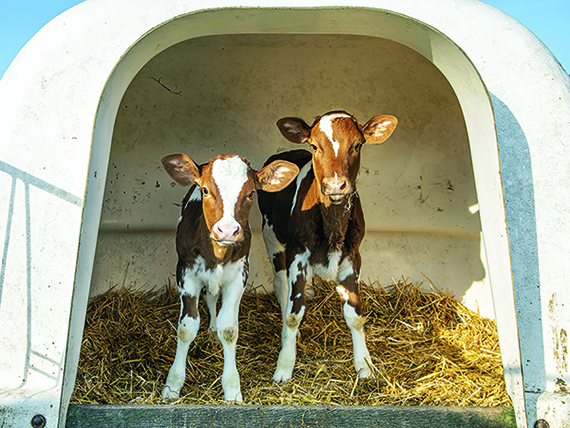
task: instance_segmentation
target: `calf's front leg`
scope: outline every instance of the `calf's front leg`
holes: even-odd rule
[[[307,282],[311,280],[311,270],[308,261],[311,252],[307,249],[302,253],[298,253],[292,257],[291,263],[288,263],[288,272],[289,296],[287,300],[285,312],[283,314],[282,337],[282,345],[273,379],[276,382],[282,382],[291,379],[296,359],[296,343],[299,327],[303,319],[306,310],[305,293],[305,286]]]
[[[362,308],[359,293],[359,283],[360,259],[358,254],[353,262],[347,257],[341,261],[338,276],[339,285],[337,291],[344,302],[343,309],[344,318],[350,329],[353,343],[354,363],[355,369],[360,378],[367,378],[371,376],[372,372],[372,363],[366,343],[364,331],[364,318],[362,314]]]
[[[216,332],[217,328],[217,303],[219,294],[213,294],[207,289],[205,298],[207,305],[210,318],[210,323],[209,328],[212,332]]]
[[[185,381],[187,355],[190,345],[195,338],[199,328],[200,323],[200,319],[198,311],[198,303],[200,287],[196,282],[186,281],[186,284],[182,283],[179,287],[181,303],[181,309],[177,332],[177,343],[176,356],[168,374],[165,386],[162,392],[162,399],[175,400],[179,398],[179,393]]]
[[[222,378],[222,385],[224,393],[224,400],[242,402],[243,400],[240,385],[240,378],[236,364],[236,350],[239,328],[238,321],[239,307],[246,283],[247,277],[245,270],[241,275],[222,287],[222,305],[217,320],[217,331],[218,337],[223,346],[224,356],[224,364]]]

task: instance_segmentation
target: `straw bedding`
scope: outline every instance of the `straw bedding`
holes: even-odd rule
[[[367,342],[375,368],[373,379],[358,379],[353,367],[351,335],[342,315],[341,303],[332,284],[315,280],[315,296],[308,301],[306,317],[300,329],[297,361],[291,382],[275,384],[271,379],[280,349],[281,315],[275,296],[249,289],[243,296],[240,312],[237,364],[245,404],[282,405],[439,405],[466,406],[511,406],[505,387],[495,323],[469,310],[450,296],[436,290],[422,290],[420,285],[401,281],[385,289],[377,283],[361,285]],[[179,298],[175,287],[170,285],[154,291],[135,291],[119,288],[98,296],[89,303],[75,389],[72,402],[87,404],[158,404],[163,402],[160,395],[176,350],[176,328],[179,311]],[[205,304],[200,303],[201,328],[188,353],[187,377],[178,402],[186,404],[220,404],[224,401],[221,381],[223,354],[221,343],[207,329],[209,321]]]

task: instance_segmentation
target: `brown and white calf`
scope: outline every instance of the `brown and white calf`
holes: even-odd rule
[[[242,401],[239,377],[235,361],[236,344],[238,335],[238,316],[239,306],[248,276],[248,258],[251,242],[251,235],[248,218],[255,191],[259,189],[269,192],[281,190],[293,181],[299,170],[295,165],[284,161],[273,162],[259,171],[253,170],[249,163],[237,155],[218,155],[205,164],[198,166],[186,154],[174,154],[164,157],[161,162],[165,170],[176,183],[183,186],[192,185],[184,199],[176,236],[176,246],[179,259],[176,274],[181,303],[177,335],[178,340],[175,359],[169,373],[162,393],[163,399],[177,399],[184,382],[188,349],[199,328],[198,300],[201,290],[205,291],[205,296],[210,316],[210,328],[216,332],[224,350],[224,364],[222,380],[225,401]],[[222,296],[222,305],[218,316],[216,316],[216,304],[220,292]]]
[[[313,152],[298,150],[276,154],[266,161],[284,160],[295,163],[300,169],[296,181],[281,191],[272,194],[259,192],[258,199],[263,219],[263,236],[274,271],[274,286],[281,307],[283,319],[282,336],[282,346],[273,379],[277,382],[291,379],[296,357],[296,340],[298,329],[306,310],[305,285],[311,282],[314,275],[338,282],[337,291],[344,302],[343,313],[352,335],[355,368],[361,378],[371,375],[371,363],[364,336],[362,310],[359,294],[359,278],[361,266],[359,247],[365,232],[364,217],[356,187],[356,181],[360,165],[362,144],[376,144],[384,142],[398,125],[395,117],[384,115],[374,117],[361,127],[354,116],[342,111],[335,111],[326,114],[316,119],[311,127],[299,118],[282,118],[276,124],[285,138],[294,143],[307,143]]]

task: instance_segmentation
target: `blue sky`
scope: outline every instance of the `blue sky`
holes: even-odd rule
[[[569,74],[570,72],[570,0],[488,0],[487,3],[507,13],[526,26],[538,36],[554,54]],[[27,41],[49,21],[64,11],[81,2],[80,0],[0,0],[0,76],[2,76],[11,62]]]

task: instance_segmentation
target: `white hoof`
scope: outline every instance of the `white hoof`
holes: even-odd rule
[[[362,368],[356,373],[358,373],[358,377],[362,379],[371,377],[372,373],[372,371],[368,368]]]
[[[373,377],[373,370],[375,370],[375,367],[369,357],[366,359],[358,363],[355,362],[355,368],[359,377],[361,379]]]
[[[280,382],[285,382],[290,380],[292,376],[292,374],[293,368],[289,369],[285,369],[281,368],[278,367],[275,372],[273,376],[273,381],[277,383]]]
[[[240,390],[236,390],[238,391],[232,391],[224,392],[224,401],[229,402],[243,402],[243,400],[242,395]]]
[[[164,400],[173,401],[179,399],[179,392],[175,391],[172,390],[169,386],[165,386],[165,387],[162,392],[162,397]]]

